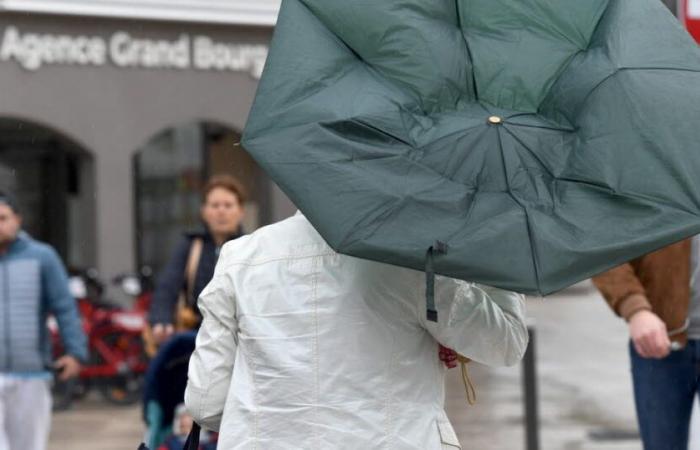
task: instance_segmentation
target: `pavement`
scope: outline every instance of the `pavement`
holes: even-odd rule
[[[584,282],[550,298],[528,298],[528,314],[535,329],[540,431],[540,450],[640,450],[641,446],[637,433],[627,348],[627,329],[625,323],[612,314],[589,282]],[[490,368],[471,363],[470,373],[477,390],[477,403],[471,407],[467,404],[459,368],[448,373],[446,407],[464,449],[477,450],[525,450],[524,414],[521,365],[510,368]],[[116,407],[104,404],[98,397],[90,397],[69,411],[55,414],[49,450],[135,450],[143,435],[139,407]],[[700,437],[697,413],[695,414],[692,433]],[[700,440],[691,442],[690,450],[700,450]]]
[[[54,414],[48,450],[136,450],[143,439],[144,429],[142,424],[140,406],[116,406],[108,404],[95,395],[90,395],[87,399],[80,401],[70,410]]]
[[[613,315],[590,283],[585,282],[551,298],[528,298],[528,315],[535,332],[540,431],[539,438],[541,449],[572,450],[584,449],[637,450],[641,448],[637,433],[627,350],[627,329],[625,323]],[[456,371],[449,373],[447,406],[448,412],[465,449],[492,450],[508,450],[525,449],[524,411],[522,381],[522,365],[511,368],[489,368],[474,364],[471,373],[477,389],[478,403],[472,407],[465,404],[460,374]]]

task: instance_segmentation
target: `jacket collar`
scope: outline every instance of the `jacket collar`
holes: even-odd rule
[[[213,242],[213,238],[207,227],[203,225],[201,229],[198,230],[185,232],[185,236],[191,239],[199,238],[205,241],[209,242]],[[231,240],[239,238],[243,235],[241,227],[238,230],[228,236],[227,242]]]
[[[16,252],[21,250],[26,247],[29,243],[31,239],[28,233],[24,231],[20,231],[14,241],[10,245],[5,255],[9,255]]]

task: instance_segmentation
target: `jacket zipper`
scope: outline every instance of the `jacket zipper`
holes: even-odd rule
[[[11,354],[10,319],[10,302],[9,281],[7,263],[2,261],[3,275],[4,299],[4,306],[5,350],[5,367],[7,371],[10,371],[12,363]]]

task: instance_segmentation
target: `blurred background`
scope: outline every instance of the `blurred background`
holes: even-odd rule
[[[243,229],[247,232],[291,215],[296,208],[238,144],[274,32],[280,0],[0,0],[0,190],[14,191],[22,207],[27,232],[53,245],[73,274],[81,274],[74,295],[133,309],[151,291],[154,277],[159,273],[183,232],[199,225],[200,190],[208,177],[218,174],[233,174],[249,192]],[[528,448],[526,428],[528,413],[540,449],[641,449],[637,434],[627,351],[626,324],[614,317],[590,283],[585,282],[548,299],[528,299],[537,345],[532,354],[535,409],[526,414],[523,366],[498,370],[475,366],[471,368],[477,391],[477,404],[467,406],[459,368],[449,372],[448,409],[466,449],[533,449],[532,436]],[[144,434],[138,380],[125,380],[119,390],[89,390],[56,409],[50,444],[51,450],[118,450],[136,448]],[[696,36],[700,37],[700,0],[663,1]]]

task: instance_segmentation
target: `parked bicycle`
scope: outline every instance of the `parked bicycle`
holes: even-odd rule
[[[140,400],[148,359],[144,351],[142,336],[150,300],[150,291],[142,289],[149,286],[144,281],[143,275],[122,275],[114,279],[113,283],[118,284],[127,296],[133,297],[132,305],[128,308],[105,301],[103,284],[99,279],[95,271],[90,270],[75,275],[70,278],[71,291],[77,300],[89,346],[90,358],[83,366],[78,379],[66,382],[56,382],[54,388],[54,409],[60,410],[69,408],[74,400],[82,398],[94,387],[111,403],[122,405],[132,404]],[[55,319],[50,316],[48,324],[53,345],[54,359],[64,353]]]

